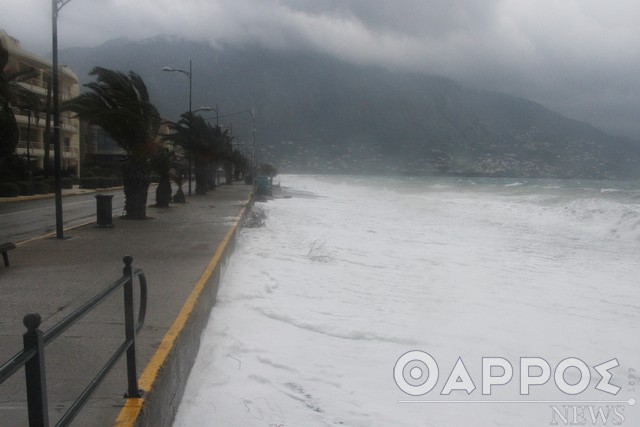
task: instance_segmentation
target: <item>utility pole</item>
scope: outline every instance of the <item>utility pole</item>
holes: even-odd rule
[[[60,135],[59,88],[58,40],[57,39],[57,20],[59,11],[71,0],[52,0],[52,63],[52,79],[53,101],[53,120],[54,166],[55,190],[56,239],[64,239],[63,230],[62,198],[61,189],[61,158]]]

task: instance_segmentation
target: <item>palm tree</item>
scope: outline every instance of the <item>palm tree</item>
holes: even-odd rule
[[[160,123],[160,115],[149,99],[147,88],[140,76],[131,70],[128,74],[95,66],[90,75],[96,76],[96,81],[85,85],[89,90],[63,104],[62,109],[75,112],[79,118],[100,126],[126,151],[127,155],[122,164],[122,173],[124,186],[126,219],[146,219],[146,205],[151,172],[151,160],[157,149],[157,139]]]
[[[196,185],[195,191],[196,195],[206,195],[208,188],[208,175],[213,161],[219,157],[219,153],[222,142],[220,138],[220,127],[213,127],[209,124],[200,116],[196,115],[190,116],[189,111],[181,115],[181,119],[176,123],[169,124],[170,133],[165,135],[165,139],[172,141],[175,145],[179,146],[185,154],[193,159]]]
[[[168,208],[172,199],[171,176],[171,170],[175,159],[175,153],[166,147],[160,147],[159,150],[153,158],[152,163],[154,171],[158,174],[159,178],[158,186],[156,188],[156,207],[161,208]]]
[[[232,155],[232,159],[234,174],[234,180],[238,181],[244,179],[248,162],[248,161],[237,149],[233,151]]]
[[[219,147],[220,145],[219,157],[222,162],[225,175],[225,181],[227,185],[232,184],[233,178],[233,152],[234,154],[233,145],[234,136],[227,129],[222,132],[219,132],[220,127],[217,127],[219,133],[218,138],[220,142]]]

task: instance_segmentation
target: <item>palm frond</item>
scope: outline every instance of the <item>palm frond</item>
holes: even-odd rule
[[[102,127],[130,156],[138,158],[147,156],[149,150],[149,146],[157,137],[160,124],[160,116],[157,110],[149,100],[148,90],[141,77],[132,71],[128,74],[100,67],[95,67],[90,74],[96,77],[96,81],[84,85],[88,90],[77,97],[62,104],[62,109],[74,112],[80,118]]]

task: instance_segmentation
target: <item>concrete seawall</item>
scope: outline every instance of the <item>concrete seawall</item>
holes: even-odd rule
[[[158,350],[141,375],[139,384],[145,395],[139,399],[129,399],[116,421],[116,426],[170,426],[173,422],[186,386],[187,381],[199,349],[201,335],[208,322],[211,311],[215,304],[221,278],[228,259],[235,247],[236,237],[247,209],[243,208],[236,224],[232,226],[217,250],[214,256],[186,302],[176,320],[164,338]]]

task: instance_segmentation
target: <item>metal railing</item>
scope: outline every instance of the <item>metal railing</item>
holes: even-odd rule
[[[146,313],[147,291],[146,279],[142,270],[132,267],[133,258],[129,256],[122,258],[125,264],[122,277],[110,285],[46,332],[39,331],[41,320],[40,314],[28,314],[22,319],[27,331],[23,336],[23,349],[0,367],[0,385],[21,368],[25,367],[29,426],[49,426],[45,362],[45,347],[81,318],[122,286],[124,290],[125,332],[125,340],[58,422],[55,426],[67,426],[78,413],[94,391],[121,357],[126,351],[128,388],[124,398],[141,397],[143,392],[138,388],[136,369],[135,336],[143,326]],[[139,278],[140,298],[137,320],[134,324],[133,282],[135,278]]]

